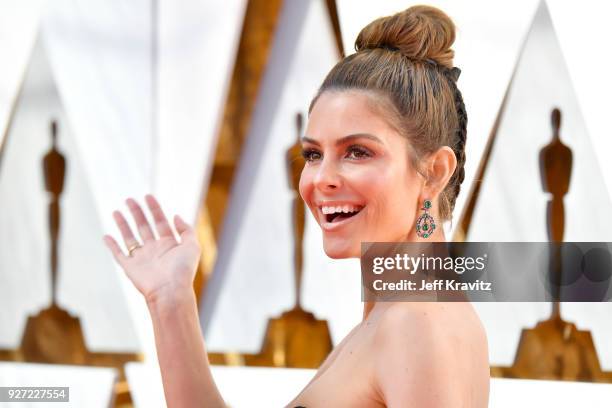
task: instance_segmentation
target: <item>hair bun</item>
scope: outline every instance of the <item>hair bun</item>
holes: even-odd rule
[[[396,50],[411,59],[424,61],[429,59],[440,65],[449,68],[453,67],[454,52],[451,47],[455,39],[455,26],[449,16],[442,11],[434,7],[422,5],[417,5],[390,16],[378,18],[362,29],[357,38],[355,44],[356,51],[367,49],[384,48]]]

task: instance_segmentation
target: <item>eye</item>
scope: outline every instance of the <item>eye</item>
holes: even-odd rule
[[[374,156],[373,155],[370,151],[370,150],[358,145],[351,145],[347,150],[347,157],[351,159],[358,160],[370,157]]]
[[[302,156],[307,162],[311,162],[317,160],[321,158],[321,154],[317,150],[309,148],[310,149],[302,149]]]

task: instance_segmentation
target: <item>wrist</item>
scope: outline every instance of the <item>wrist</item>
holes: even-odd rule
[[[190,286],[185,287],[168,284],[152,292],[152,293],[145,297],[146,303],[151,313],[155,312],[164,311],[175,310],[180,307],[185,305],[189,305],[196,302],[195,293],[192,287]]]

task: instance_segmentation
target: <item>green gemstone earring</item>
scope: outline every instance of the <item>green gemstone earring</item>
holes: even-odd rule
[[[432,205],[431,201],[426,199],[423,204],[422,210],[425,212],[417,219],[416,228],[416,232],[419,237],[426,238],[430,237],[433,233],[436,227],[435,223],[433,218],[428,212]]]

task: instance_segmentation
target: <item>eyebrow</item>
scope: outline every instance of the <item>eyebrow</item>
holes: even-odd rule
[[[382,145],[384,144],[379,138],[371,134],[367,133],[358,133],[354,134],[351,134],[343,137],[337,140],[335,144],[338,146],[357,139],[364,138],[372,140]],[[308,137],[304,135],[301,139],[301,143],[307,142],[315,145],[320,146],[320,143],[316,140]]]

